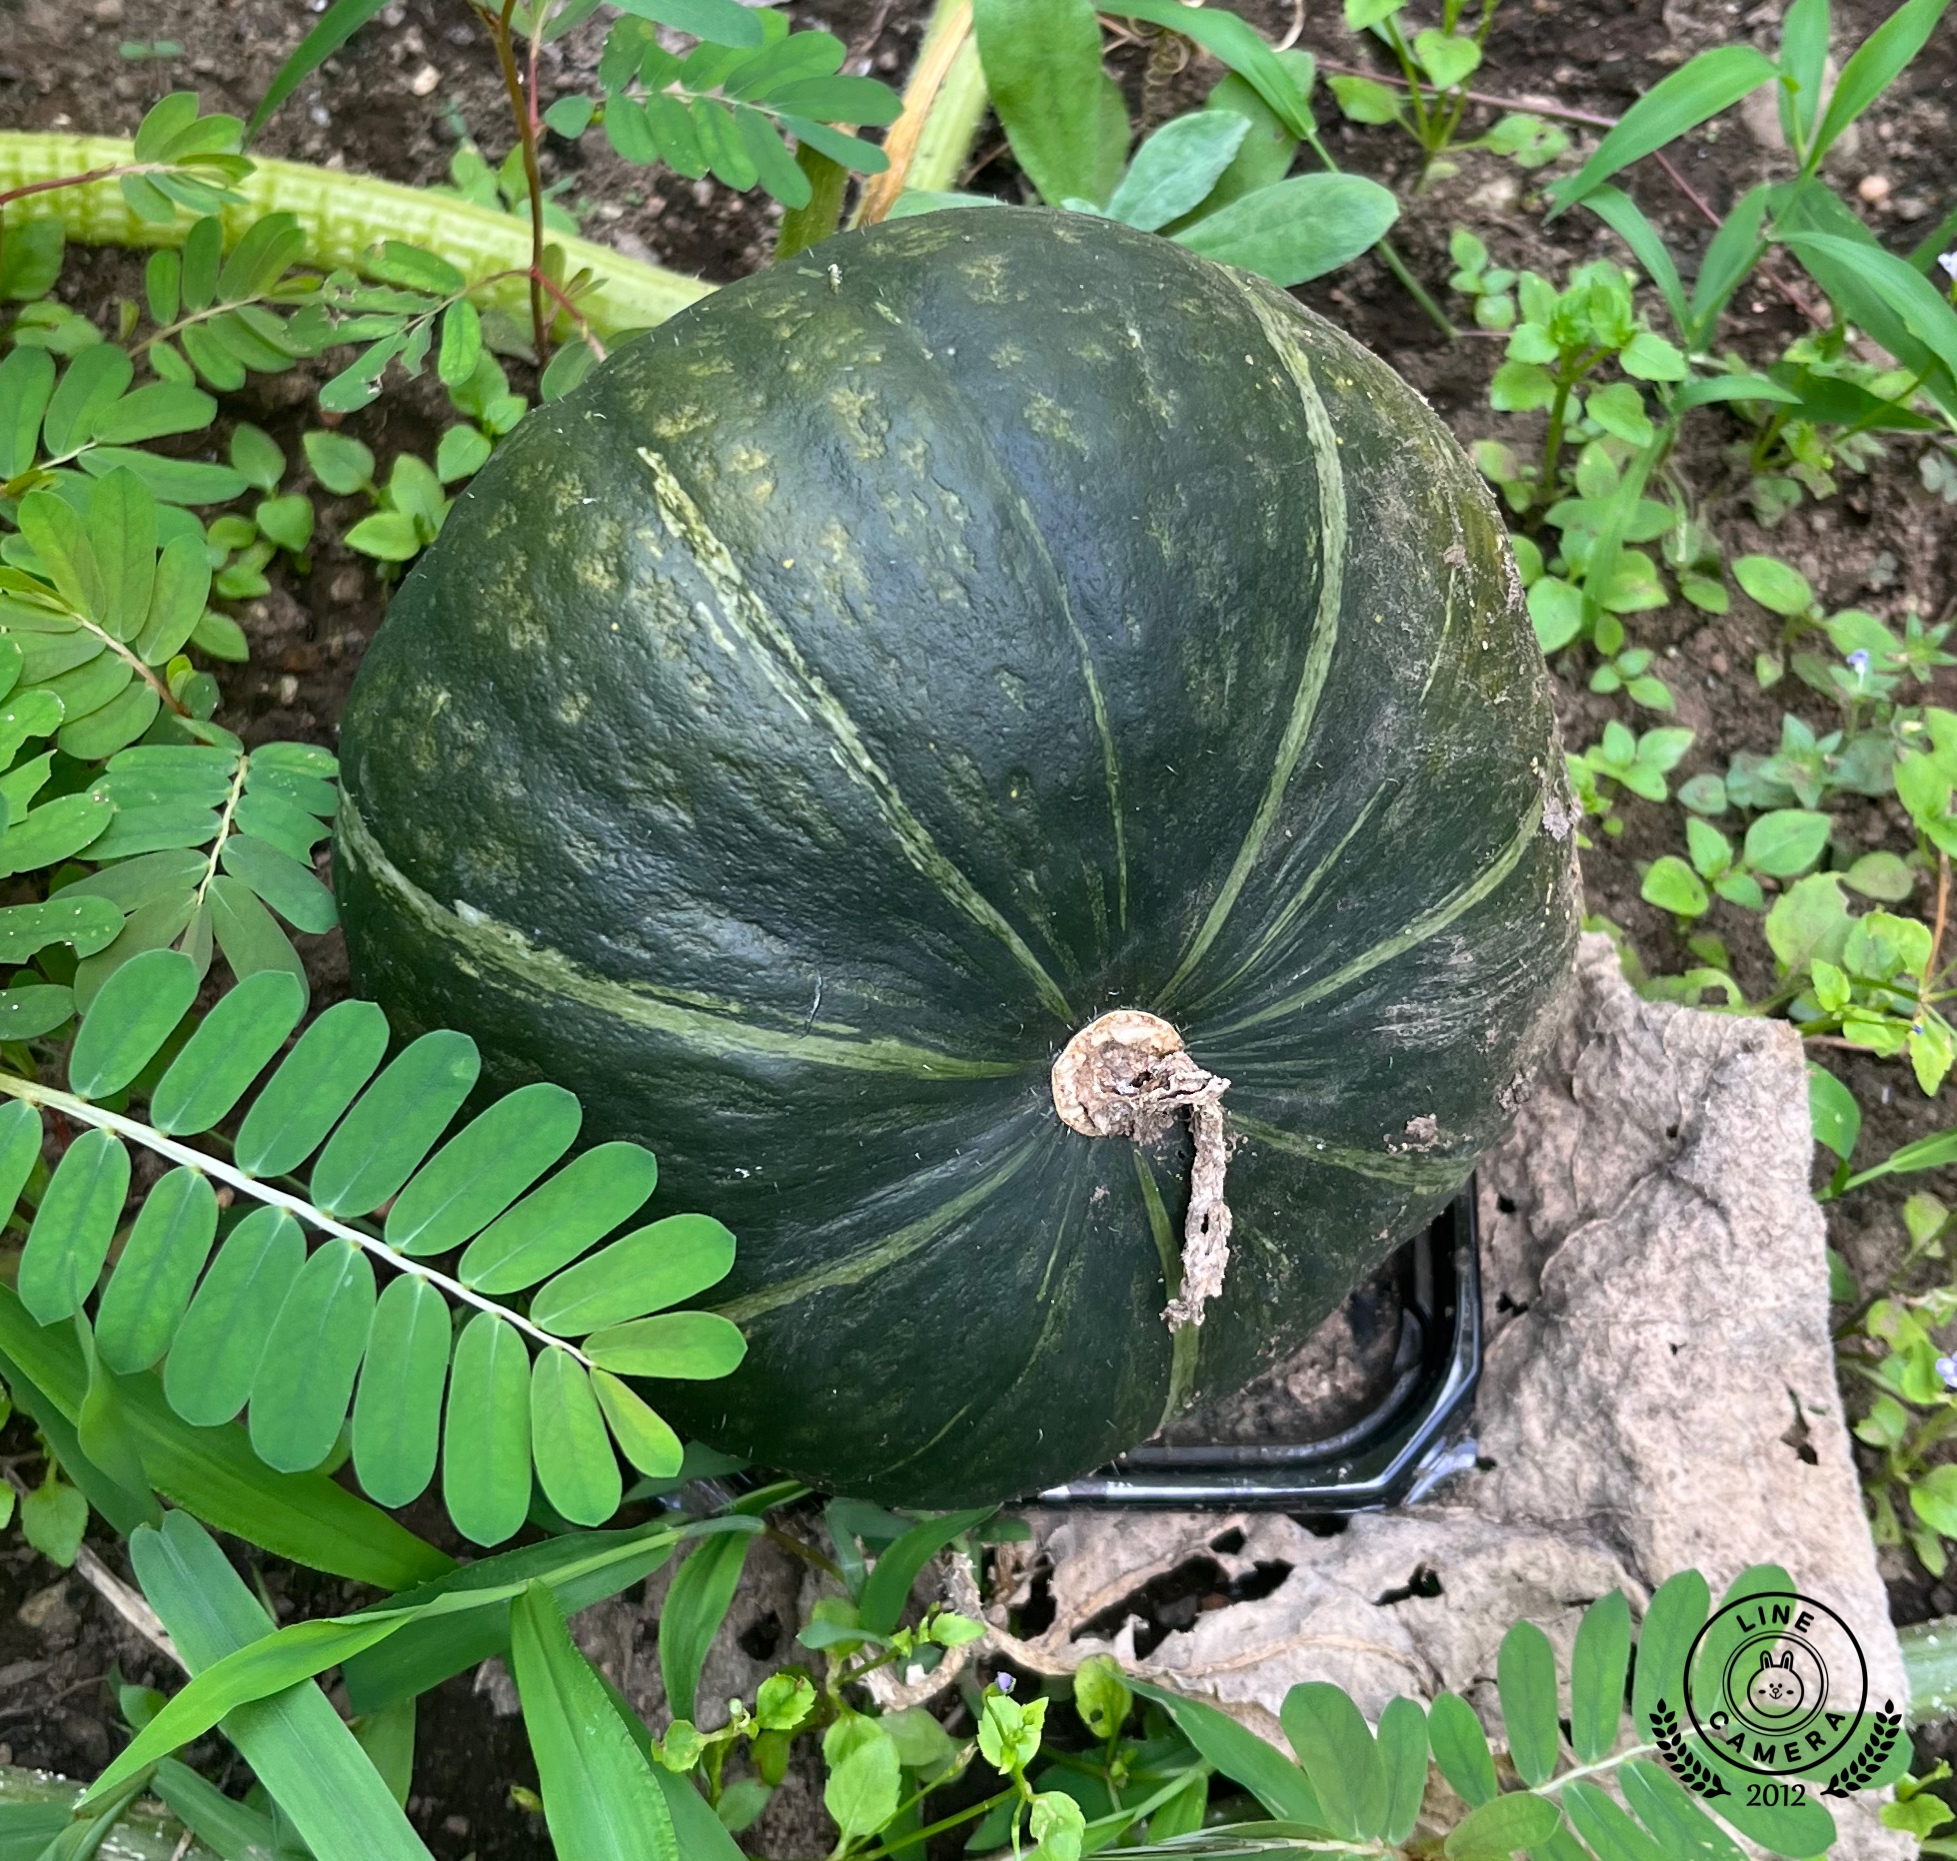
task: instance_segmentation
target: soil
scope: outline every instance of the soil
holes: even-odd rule
[[[248,113],[287,54],[316,22],[320,0],[0,0],[0,127],[129,134],[158,93],[194,85],[207,105]],[[423,184],[441,183],[462,137],[498,161],[508,146],[502,92],[483,36],[458,0],[397,0],[291,99],[260,139],[262,151]],[[1737,423],[1710,409],[1681,468],[1729,555],[1765,549],[1799,566],[1829,608],[1862,606],[1893,622],[1957,619],[1957,511],[1925,490],[1906,441],[1769,531],[1748,510]],[[124,1739],[110,1676],[165,1683],[157,1657],[84,1586],[20,1544],[0,1555],[0,1760],[90,1775]],[[1609,118],[1707,44],[1745,40],[1772,50],[1781,6],[1665,0],[1504,0],[1477,82],[1501,98]],[[339,542],[360,507],[324,497],[310,575],[276,574],[271,594],[240,612],[254,657],[224,674],[225,720],[253,742],[287,736],[330,744],[348,686],[387,601],[376,566]],[[1657,651],[1679,709],[1671,721],[1585,689],[1593,660],[1568,654],[1555,667],[1564,741],[1586,747],[1613,717],[1640,729],[1675,720],[1697,733],[1675,781],[1775,747],[1788,710],[1825,732],[1839,721],[1830,705],[1791,676],[1764,693],[1750,672],[1756,654],[1778,644],[1779,622],[1740,597],[1717,621],[1683,606],[1633,617],[1634,640]],[[1541,176],[1472,150],[1419,189],[1412,146],[1397,130],[1343,124],[1321,92],[1329,145],[1341,164],[1397,187],[1404,210],[1391,238],[1408,265],[1462,319],[1468,306],[1445,290],[1451,229],[1473,229],[1500,263],[1561,277],[1572,264],[1622,249],[1587,215],[1545,220]],[[544,173],[590,234],[633,256],[725,282],[766,262],[779,209],[619,161],[597,137],[575,145],[549,138]],[[536,1780],[520,1726],[462,1676],[423,1701],[413,1820],[441,1861],[549,1855],[541,1828],[508,1794]],[[1957,35],[1949,21],[1838,152],[1832,174],[1892,247],[1907,247],[1951,210]],[[1298,294],[1379,352],[1427,396],[1460,437],[1528,441],[1527,423],[1488,412],[1485,393],[1503,344],[1474,330],[1448,343],[1381,263],[1370,257]],[[1679,178],[1642,163],[1628,185],[1692,276],[1718,213],[1787,164],[1770,122],[1742,111],[1692,135],[1672,151]],[[1671,919],[1638,897],[1643,866],[1683,847],[1680,812],[1630,799],[1619,839],[1598,834],[1583,860],[1590,910],[1620,928],[1652,972],[1678,972],[1692,961]],[[1865,1288],[1889,1283],[1903,1259],[1902,1194],[1922,1186],[1957,1204],[1957,1171],[1886,1182],[1830,1207],[1831,1238]],[[851,67],[901,82],[923,30],[924,0],[797,0],[794,23],[833,30],[851,46]],[[1824,1057],[1864,1106],[1863,1162],[1950,1122],[1898,1065],[1831,1050]],[[1734,305],[1723,339],[1756,367],[1805,329],[1812,296],[1784,263]],[[1134,113],[1156,123],[1199,99],[1221,69],[1200,56],[1179,70],[1138,37],[1111,54]],[[1274,39],[1291,38],[1330,65],[1376,68],[1326,0],[1236,0],[1235,8]],[[344,423],[385,461],[406,448],[428,455],[444,419],[437,392],[396,390]],[[302,367],[229,398],[227,412],[262,423],[295,459],[318,374]],[[77,307],[108,319],[139,278],[126,254],[75,252],[61,288]],[[282,1612],[320,1612],[365,1599],[356,1591],[266,1559],[259,1574]],[[1884,1558],[1898,1621],[1957,1612],[1957,1581],[1933,1582],[1904,1555]],[[1768,993],[1773,978],[1755,920],[1719,904],[1705,926],[1727,939],[1749,997]],[[1837,852],[1909,844],[1893,801],[1842,806]],[[546,94],[590,89],[597,35],[584,31],[545,51]],[[965,186],[1020,199],[1023,186],[996,126],[987,126]],[[345,959],[334,937],[306,940],[320,999],[345,991]],[[1837,47],[1853,45],[1890,10],[1885,0],[1838,0]],[[32,1434],[16,1419],[0,1442],[0,1463],[32,1465]],[[1381,1313],[1355,1308],[1338,1320],[1357,1342],[1380,1334]],[[191,1755],[221,1781],[237,1763],[215,1738]],[[1956,668],[1938,673],[1932,700],[1957,706]],[[100,1555],[128,1575],[119,1546],[98,1535]],[[1938,1263],[1924,1262],[1908,1285],[1934,1284]],[[440,1539],[432,1507],[415,1525]]]

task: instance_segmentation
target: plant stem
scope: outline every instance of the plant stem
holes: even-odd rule
[[[478,1293],[449,1276],[398,1253],[381,1240],[333,1218],[303,1199],[252,1177],[207,1153],[176,1142],[151,1127],[34,1080],[0,1073],[0,1093],[57,1112],[78,1123],[111,1132],[176,1163],[206,1175],[254,1201],[283,1209],[301,1223],[356,1245],[396,1271],[425,1280],[456,1301],[495,1315],[543,1346],[564,1350],[587,1370],[591,1360],[577,1347],[543,1330],[508,1307]]]
[[[865,185],[852,223],[857,226],[878,224],[889,214],[924,149],[927,134],[942,106],[944,117],[933,140],[932,174],[917,184],[943,186],[965,163],[987,100],[974,33],[972,0],[938,0],[904,95],[903,111],[882,144],[889,166]],[[956,69],[960,82],[950,83]]]
[[[534,97],[526,99],[510,26],[516,0],[504,0],[500,15],[492,15],[478,7],[487,24],[496,51],[522,154],[530,207],[531,252],[529,294],[536,363],[540,369],[548,360],[548,323],[544,314],[544,241],[543,192],[538,158]]]

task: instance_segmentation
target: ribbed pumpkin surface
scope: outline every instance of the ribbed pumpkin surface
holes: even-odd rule
[[[1089,216],[973,209],[854,234],[722,292],[620,351],[571,398],[535,412],[465,495],[398,599],[360,674],[345,720],[337,876],[357,980],[405,1023],[471,1031],[501,1083],[548,1076],[585,1098],[588,1137],[633,1136],[656,1148],[672,1206],[708,1208],[738,1233],[739,1259],[716,1303],[751,1339],[733,1379],[655,1392],[680,1427],[837,1491],[927,1506],[1005,1498],[1077,1474],[1270,1364],[1465,1180],[1551,1032],[1576,932],[1571,833],[1545,680],[1496,515],[1478,478],[1423,402],[1383,364],[1268,285]],[[1077,1028],[1116,1006],[1164,1016],[1227,1090],[1234,1258],[1204,1325],[1169,1332],[1191,1151],[1186,1127],[1150,1147],[1070,1132],[1055,1115],[1048,1068]]]

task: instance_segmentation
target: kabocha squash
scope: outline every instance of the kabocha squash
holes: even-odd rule
[[[548,1076],[585,1097],[587,1133],[653,1144],[675,1205],[708,1207],[740,1236],[736,1267],[714,1300],[751,1346],[731,1379],[661,1388],[660,1407],[701,1438],[838,1491],[926,1507],[1005,1499],[1080,1473],[1270,1364],[1455,1191],[1501,1126],[1554,1024],[1576,932],[1571,832],[1545,677],[1494,507],[1438,420],[1390,369],[1266,283],[1090,216],[996,209],[944,213],[859,232],[719,293],[615,354],[572,397],[536,411],[467,492],[400,594],[360,673],[345,718],[336,872],[357,981],[403,1023],[470,1030],[500,1084]]]

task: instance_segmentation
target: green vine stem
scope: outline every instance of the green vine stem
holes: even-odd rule
[[[254,172],[236,185],[244,204],[224,209],[227,234],[234,239],[252,219],[277,210],[294,213],[307,235],[307,258],[316,265],[364,270],[370,250],[383,238],[419,244],[457,266],[472,283],[504,274],[484,290],[483,302],[527,318],[532,234],[526,221],[431,191],[300,163],[256,158]],[[40,189],[6,208],[10,219],[58,218],[71,239],[90,245],[181,245],[193,220],[186,214],[163,226],[143,220],[128,208],[114,179],[58,188],[46,184],[101,169],[125,168],[135,163],[133,144],[113,139],[0,131],[0,199],[27,187]],[[601,337],[657,324],[711,292],[707,283],[631,259],[583,237],[552,234],[550,242],[564,251],[567,275],[589,268],[599,280],[579,302],[580,310]]]

